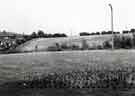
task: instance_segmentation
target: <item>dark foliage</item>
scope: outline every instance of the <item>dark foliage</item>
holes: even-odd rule
[[[86,32],[82,32],[78,34],[81,36],[85,36],[92,35],[90,33]]]
[[[94,35],[100,35],[100,32],[94,32],[90,33],[86,32],[82,32],[78,34],[81,36],[85,36]]]
[[[51,36],[56,38],[57,37],[67,37],[67,35],[63,33],[56,33]]]
[[[109,32],[103,31],[101,33],[102,35],[111,34],[112,34],[112,31],[107,31]],[[120,34],[120,32],[113,32],[113,34]]]
[[[103,49],[104,49],[102,45],[97,45],[97,49],[100,49],[98,50]]]
[[[38,37],[44,37],[44,32],[41,30],[39,30],[37,34]]]
[[[127,71],[118,71],[120,70],[115,71],[111,71],[103,70],[99,71],[93,70],[94,71],[90,70],[79,71],[75,70],[77,71],[73,71],[60,73],[53,72],[55,73],[47,74],[46,76],[42,76],[42,77],[40,80],[38,77],[34,79],[27,81],[21,81],[9,83],[6,83],[2,86],[7,86],[9,89],[9,86],[13,88],[103,88],[116,89],[133,88],[135,87],[133,78],[129,78],[132,76],[130,75],[134,76],[134,73],[131,73]],[[131,80],[133,81],[130,81]]]
[[[31,38],[37,38],[37,36],[36,32],[34,32],[31,34]]]
[[[88,45],[86,40],[84,38],[82,41],[82,45],[81,49],[84,50],[85,50],[89,49],[89,45]]]
[[[61,45],[59,43],[55,43],[53,46],[49,46],[47,49],[47,51],[62,51]]]
[[[74,44],[71,45],[71,50],[80,50],[80,47],[78,45]]]
[[[122,35],[124,36],[114,35],[114,47],[115,49],[119,49],[123,48],[124,49],[128,49],[135,48],[135,35],[133,32],[132,36],[126,36]],[[107,48],[111,48],[111,43],[110,45],[109,41],[105,41],[103,44],[105,49]]]
[[[130,31],[130,33],[135,33],[135,29],[133,27]]]
[[[65,50],[70,49],[70,46],[67,45],[67,43],[62,43],[61,46],[62,50]]]
[[[125,34],[129,33],[129,31],[127,30],[123,30],[122,33]]]
[[[29,36],[30,39],[37,38],[42,38],[40,37],[45,38],[52,38],[63,37],[67,37],[67,35],[63,33],[59,33],[51,34],[46,34],[41,30],[39,30],[38,33],[34,32]]]
[[[32,39],[30,35],[23,35],[24,39],[27,41],[31,40]]]
[[[103,44],[103,48],[106,49],[108,49],[112,47],[112,46],[109,41],[105,41]]]
[[[121,36],[115,36],[114,39],[114,47],[117,48],[125,48],[126,49],[133,48],[133,38],[126,36],[119,37]]]

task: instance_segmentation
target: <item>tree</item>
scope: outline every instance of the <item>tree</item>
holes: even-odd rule
[[[91,34],[87,32],[86,32],[82,32],[78,34],[81,36],[87,36]]]
[[[106,31],[102,31],[101,33],[102,35],[106,34]]]
[[[100,35],[100,32],[96,32],[96,35]]]
[[[131,33],[135,33],[135,29],[132,28],[130,31]]]
[[[112,46],[109,41],[105,41],[103,44],[104,48],[107,49],[111,48]]]
[[[53,36],[54,38],[59,37],[67,37],[67,35],[63,33],[57,33],[53,34]]]
[[[34,32],[31,34],[31,38],[37,38],[37,36],[36,32]]]
[[[67,35],[63,33],[62,32],[61,37],[67,37]]]
[[[130,32],[127,30],[123,30],[122,33],[125,34]]]
[[[26,41],[31,40],[32,39],[30,35],[23,35],[23,37],[25,40]]]
[[[82,41],[82,50],[86,50],[89,49],[89,46],[86,40],[84,38]]]
[[[44,37],[44,32],[41,30],[39,30],[37,34],[38,34],[38,37]]]

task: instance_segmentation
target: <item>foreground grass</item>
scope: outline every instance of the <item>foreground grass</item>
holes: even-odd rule
[[[134,60],[135,54],[135,50],[97,50],[93,51],[78,51],[58,52],[44,52],[17,54],[4,55],[0,55],[0,71],[1,69],[0,76],[0,83],[9,81],[24,80],[31,80],[34,78],[41,78],[49,73],[55,73],[53,72],[60,73],[74,71],[83,71],[87,69],[88,70],[95,70],[99,71],[103,70],[114,71],[119,70],[119,69],[124,71],[125,70],[131,71],[131,68],[133,71],[135,64],[135,58]]]
[[[135,95],[134,90],[126,91],[122,92],[124,91],[119,91],[107,89],[100,89],[92,90],[87,88],[77,89],[79,88],[69,89],[60,89],[56,88],[58,89],[54,88],[40,89],[35,88],[37,89],[27,89],[21,90],[11,91],[7,91],[7,93],[0,94],[3,96],[133,96]]]
[[[2,96],[15,96],[16,93],[17,95],[18,96],[49,96],[64,96],[62,95],[72,96],[70,95],[76,96],[80,95],[80,96],[84,95],[95,96],[123,96],[132,96],[135,94],[134,91],[134,85],[135,81],[134,77],[135,73],[135,50],[96,50],[94,51],[82,51],[60,52],[46,52],[30,53],[20,54],[0,55],[0,78],[1,84],[0,93],[5,95]],[[50,88],[52,89],[47,89]],[[59,89],[62,88],[64,89]]]
[[[43,77],[42,79],[36,78],[32,80],[25,80],[14,82],[8,82],[1,85],[10,88],[10,87],[13,88],[103,88],[118,89],[133,88],[135,87],[134,84],[135,81],[133,79],[132,81],[131,75],[135,74],[134,73],[133,69],[131,72],[126,71],[122,71],[118,70],[114,72],[112,71],[105,71],[107,70],[101,71],[96,71],[87,70],[83,71],[75,71],[63,73],[57,74],[59,73],[48,74],[48,75]]]
[[[41,79],[36,78],[36,79],[31,81],[25,80],[26,81],[9,82],[2,85],[1,84],[0,93],[3,96],[16,96],[14,95],[21,96],[72,96],[89,96],[87,95],[92,96],[134,96],[135,94],[134,89],[135,91],[135,87],[134,82],[129,82],[129,77],[134,73],[133,69],[132,72],[125,71],[121,71],[119,70],[115,72],[113,71],[105,71],[107,70],[101,71],[96,71],[92,72],[91,70],[86,70],[84,71],[75,71],[63,73],[58,74],[58,73],[49,74],[43,78]]]

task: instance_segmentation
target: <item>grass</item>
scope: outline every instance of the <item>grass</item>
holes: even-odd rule
[[[46,51],[49,46],[55,45],[55,43],[64,44],[62,43],[69,45],[73,44],[81,46],[82,42],[82,40],[83,40],[85,39],[87,43],[90,47],[95,47],[99,45],[103,45],[103,42],[106,41],[111,41],[111,39],[112,35],[97,35],[93,36],[83,36],[79,37],[81,36],[76,36],[64,38],[40,38],[34,39],[25,43],[26,44],[23,44],[16,48],[16,51],[19,52],[28,52],[35,51],[35,46],[38,45],[38,51]],[[133,37],[132,36],[132,34],[118,34],[121,36],[124,35]]]
[[[114,74],[118,73],[118,75],[122,73],[128,75],[127,77],[133,76],[134,78],[135,66],[135,60],[134,58],[135,54],[135,50],[95,50],[91,51],[81,51],[49,52],[35,52],[31,53],[11,54],[7,55],[7,54],[0,55],[0,78],[1,84],[5,82],[11,82],[12,85],[10,87],[9,86],[3,91],[2,92],[0,88],[0,93],[7,94],[2,96],[9,96],[9,93],[14,94],[16,94],[20,96],[37,96],[35,95],[42,96],[58,96],[56,95],[62,96],[66,94],[68,96],[72,96],[70,95],[76,96],[80,95],[99,96],[101,95],[106,96],[120,96],[122,95],[127,96],[131,96],[135,94],[134,89],[130,90],[130,89],[115,90],[103,88],[95,89],[91,90],[91,89],[84,88],[78,89],[79,88],[67,89],[59,89],[53,88],[55,89],[49,89],[37,88],[40,84],[43,85],[44,84],[36,80],[46,80],[45,78],[50,74],[53,78],[55,77],[54,73],[58,74],[60,76],[60,80],[62,80],[61,78],[63,74],[69,74],[72,78],[72,74],[74,74],[73,79],[74,80],[79,78],[78,74],[83,71],[81,78],[85,78],[86,73],[85,71],[95,72],[89,76],[89,77],[94,75],[98,78],[99,73],[103,73],[108,75],[113,78],[115,77]],[[22,88],[21,84],[29,82],[28,79],[30,81],[29,85],[33,82],[37,82],[38,85],[35,84],[37,83],[33,83],[36,87],[32,88],[26,88],[23,86],[24,88]],[[110,84],[115,84],[114,88],[118,85],[116,81],[115,81]],[[106,72],[112,72],[112,74],[108,73]],[[32,81],[30,79],[36,79]],[[6,84],[2,86],[6,87]],[[75,71],[76,73],[75,75],[74,73]],[[96,81],[97,79],[93,79]],[[99,84],[103,84],[105,83],[101,83]],[[11,87],[10,91],[9,89]],[[4,83],[7,84],[9,83]],[[20,85],[15,85],[18,84]],[[32,91],[35,90],[37,91]]]
[[[1,94],[2,96],[130,96],[134,96],[133,92],[132,94],[127,94],[126,92],[126,95],[125,94],[124,92],[124,95],[121,93],[116,92],[111,90],[102,90],[104,89],[96,90],[92,90],[84,88],[82,89],[76,89],[78,88],[72,89],[62,89],[50,88],[52,89],[48,88],[50,89],[30,89],[22,90],[10,91],[12,92],[8,91],[9,92]]]
[[[57,52],[36,52],[30,53],[12,54],[8,55],[4,54],[5,55],[0,55],[0,71],[1,69],[0,76],[0,80],[1,82],[5,81],[9,81],[22,80],[31,78],[36,77],[40,78],[43,74],[45,75],[49,73],[57,72],[57,73],[73,71],[78,70],[82,71],[86,69],[91,70],[114,70],[114,71],[120,69],[124,70],[128,70],[130,71],[135,65],[135,60],[134,58],[135,54],[135,50],[95,50],[91,51],[77,51]],[[29,75],[32,76],[28,78]]]
[[[35,51],[35,46],[38,45],[38,50],[40,51],[44,51],[50,46],[54,45],[56,43],[63,44],[61,43],[66,43],[68,45],[75,44],[80,46],[82,42],[83,39],[85,39],[90,46],[91,46],[95,45],[93,46],[100,44],[98,45],[102,45],[103,42],[107,40],[111,40],[111,35],[105,35],[103,36],[87,36],[77,37],[76,35],[76,37],[60,38],[42,38],[34,39],[30,41],[29,41],[22,45],[16,48],[17,51],[22,51],[20,52],[26,51],[24,52],[31,51]]]

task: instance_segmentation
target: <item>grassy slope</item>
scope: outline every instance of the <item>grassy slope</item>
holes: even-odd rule
[[[75,37],[61,38],[44,38],[34,39],[30,41],[29,41],[22,45],[17,48],[17,50],[22,51],[31,51],[35,50],[35,46],[38,45],[38,49],[40,50],[44,50],[49,46],[54,45],[56,42],[62,44],[60,43],[64,43],[66,42],[68,44],[75,43],[73,44],[78,44],[80,45],[83,39],[87,40],[87,43],[90,45],[94,45],[92,44],[96,45],[99,44],[101,45],[104,41],[109,40],[111,40],[111,35],[102,35],[98,36],[89,36]]]
[[[114,50],[116,51],[108,50],[97,50],[93,51],[78,51],[60,52],[42,52],[32,53],[16,54],[4,55],[0,55],[0,79],[1,83],[9,81],[22,80],[26,80],[29,78],[23,78],[29,75],[31,75],[33,77],[43,77],[40,75],[46,74],[52,72],[65,72],[73,70],[83,70],[87,68],[91,69],[90,70],[94,69],[101,70],[105,69],[110,70],[116,70],[120,68],[127,68],[125,67],[133,68],[131,67],[135,66],[135,60],[134,58],[135,54],[135,50]]]
[[[89,45],[89,46],[98,45],[102,45],[104,41],[112,40],[111,39],[111,35],[96,35],[94,36],[80,36],[82,37],[77,36],[65,38],[42,38],[34,39],[30,41],[29,41],[22,45],[16,48],[18,51],[23,51],[21,52],[26,51],[33,51],[35,50],[35,46],[38,45],[38,50],[46,50],[47,47],[56,44],[54,43],[58,43],[62,44],[60,43],[65,43],[65,42],[70,45],[70,44],[74,44],[81,45],[82,40],[85,39]],[[124,35],[129,36],[133,37],[132,36],[132,34],[125,34]],[[118,34],[121,36],[123,35],[123,34]]]

